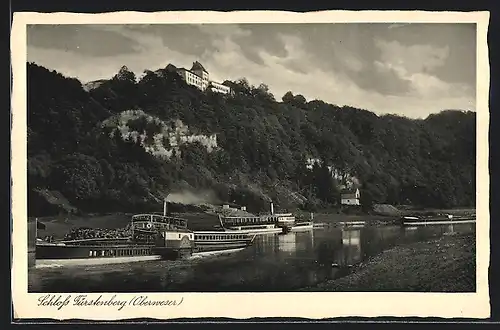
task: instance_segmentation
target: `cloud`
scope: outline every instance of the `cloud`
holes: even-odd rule
[[[108,79],[118,72],[121,66],[125,65],[139,76],[147,69],[155,69],[167,66],[170,62],[187,64],[198,59],[197,56],[189,55],[176,51],[164,46],[161,37],[151,34],[121,26],[101,26],[99,30],[96,30],[94,35],[113,33],[113,38],[123,38],[129,40],[133,46],[133,51],[118,53],[107,56],[95,56],[91,55],[86,52],[80,52],[78,48],[75,50],[64,50],[57,48],[41,47],[32,45],[28,45],[28,60],[58,71],[66,75],[79,78],[82,82],[86,82],[99,79]],[[99,47],[105,48],[102,43]]]
[[[388,41],[381,39],[375,40],[375,44],[381,51],[381,61],[396,66],[403,67],[405,71],[412,73],[425,72],[432,72],[433,69],[444,64],[449,54],[449,49],[447,46],[440,48],[429,45],[416,45],[406,46],[396,41]]]
[[[392,72],[402,85],[404,83],[408,87],[407,94],[417,97],[425,97],[433,100],[437,98],[459,96],[465,93],[471,93],[472,89],[463,84],[446,82],[433,74],[436,69],[445,65],[449,54],[449,47],[433,47],[429,45],[417,45],[405,46],[395,41],[388,42],[383,40],[376,40],[376,44],[381,50],[381,60],[374,62],[375,67],[381,72],[388,74]]]
[[[177,66],[189,67],[193,61],[200,60],[215,81],[234,80],[245,77],[252,84],[266,83],[278,100],[288,91],[305,96],[308,100],[319,99],[338,105],[349,105],[380,113],[394,113],[415,117],[424,117],[430,113],[451,108],[475,110],[475,75],[468,73],[456,74],[457,67],[466,67],[468,71],[476,62],[470,51],[475,44],[469,29],[412,24],[390,29],[390,24],[182,24],[158,24],[154,25],[101,25],[85,26],[77,32],[72,25],[50,29],[35,27],[28,41],[28,60],[85,81],[110,78],[124,65],[139,75],[146,69],[155,70],[171,63]],[[466,35],[467,47],[460,43],[460,34]],[[422,39],[420,31],[427,31],[426,39]],[[98,39],[97,47],[89,46]]]
[[[52,50],[59,50],[69,52],[77,52],[80,54],[95,57],[101,57],[112,56],[118,54],[132,54],[137,52],[137,43],[135,39],[130,38],[111,29],[106,29],[100,26],[86,25],[29,25],[27,28],[27,39],[28,45],[40,48]]]

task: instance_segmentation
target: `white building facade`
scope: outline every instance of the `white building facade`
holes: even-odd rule
[[[355,188],[357,189],[345,191],[341,193],[341,204],[344,205],[360,205],[360,193],[359,189]]]
[[[177,72],[181,77],[187,84],[192,85],[198,88],[203,91],[210,87],[211,91],[229,95],[231,91],[230,87],[224,85],[209,79],[209,74],[201,64],[196,60],[190,70],[183,68],[177,69]]]

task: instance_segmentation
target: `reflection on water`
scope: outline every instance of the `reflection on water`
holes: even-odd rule
[[[346,230],[342,231],[342,249],[341,258],[338,263],[343,266],[351,266],[361,260],[361,229],[355,230]]]
[[[295,233],[287,233],[289,234],[282,235],[278,235],[278,247],[279,251],[284,252],[288,252],[292,253],[296,251],[297,249],[297,234]]]
[[[152,261],[110,265],[59,267],[29,269],[29,290],[39,292],[84,292],[185,291],[211,292],[218,291],[287,291],[311,285],[347,274],[348,267],[393,246],[406,242],[413,242],[455,232],[470,232],[475,230],[475,224],[452,225],[406,228],[395,226],[374,228],[368,227],[348,230],[337,228],[291,233],[280,235],[268,235],[258,236],[250,248],[231,254],[195,258],[185,261]]]

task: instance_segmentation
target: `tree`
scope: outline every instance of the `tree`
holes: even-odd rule
[[[62,192],[71,204],[89,212],[125,208],[138,211],[148,203],[158,203],[148,199],[149,194],[160,195],[177,186],[191,185],[193,189],[217,185],[222,195],[230,199],[233,194],[226,191],[238,191],[239,199],[267,208],[266,195],[277,200],[302,195],[293,206],[309,208],[335,205],[339,199],[336,179],[332,178],[329,166],[347,183],[354,180],[362,184],[362,199],[366,211],[372,202],[397,204],[410,203],[427,207],[468,206],[475,204],[475,138],[476,116],[474,112],[446,111],[420,120],[391,115],[378,116],[366,110],[347,106],[341,107],[318,100],[307,102],[303,95],[287,92],[278,103],[265,83],[253,86],[245,79],[224,82],[235,92],[229,97],[202,91],[186,84],[174,70],[145,71],[139,82],[129,68],[123,67],[112,79],[101,81],[87,92],[79,81],[33,64],[27,64],[28,80],[28,186],[30,190],[44,188]],[[150,150],[153,136],[164,133],[164,129],[173,131],[187,129],[182,134],[193,141],[199,141],[201,135],[217,134],[217,147],[210,151],[202,145],[186,142],[180,150],[170,143],[170,135],[162,136],[163,145],[176,155],[162,158]],[[137,120],[116,121],[117,115],[132,109],[141,110],[146,114]],[[146,142],[124,140],[120,130],[147,134]],[[305,166],[309,157],[323,160],[310,171]]]
[[[293,93],[291,91],[287,91],[289,92],[285,93],[283,97],[282,96],[282,100],[284,103],[288,103],[293,104],[293,102],[295,99]]]
[[[55,169],[52,173],[51,182],[51,187],[62,192],[67,197],[78,202],[86,202],[98,198],[103,184],[104,179],[99,161],[91,156],[76,153],[64,157],[55,164]]]
[[[368,190],[363,190],[360,194],[360,201],[361,207],[364,212],[369,212],[373,210],[373,200],[371,192]]]

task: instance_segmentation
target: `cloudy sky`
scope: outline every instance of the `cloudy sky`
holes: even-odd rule
[[[410,117],[425,117],[430,113],[446,109],[475,110],[476,52],[476,24],[264,24],[104,25],[28,25],[28,60],[85,82],[112,77],[123,64],[140,76],[146,69],[155,70],[171,63],[179,67],[190,68],[193,61],[200,60],[215,81],[234,80],[244,77],[252,84],[266,83],[278,101],[288,91],[305,96],[308,100],[319,99],[338,105],[349,105],[369,110],[378,114],[393,113]]]

